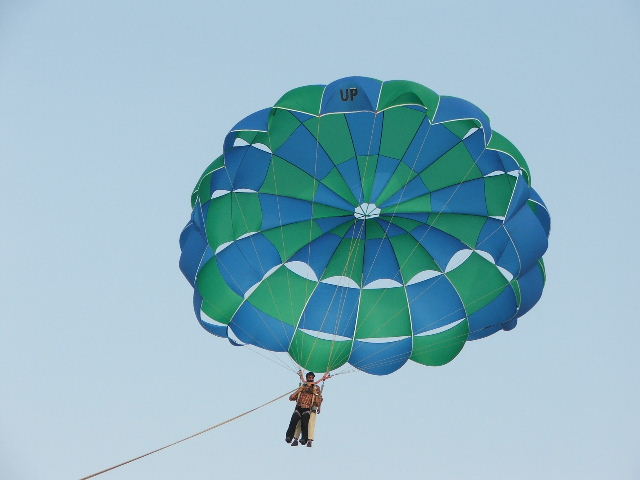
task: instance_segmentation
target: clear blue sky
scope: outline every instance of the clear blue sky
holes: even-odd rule
[[[640,5],[635,1],[336,2],[68,1],[5,0],[0,5],[0,367],[0,479],[75,479],[192,433],[272,398],[297,385],[290,372],[204,332],[192,316],[190,287],[178,271],[178,236],[189,215],[189,192],[203,169],[221,151],[222,138],[237,119],[272,104],[283,92],[299,85],[328,82],[350,74],[419,81],[442,94],[468,98],[488,113],[495,128],[513,141],[529,160],[535,186],[552,212],[552,236],[546,260],[548,281],[542,300],[513,330],[468,344],[456,360],[442,369],[408,365],[391,376],[344,375],[329,382],[314,449],[286,447],[282,437],[292,406],[285,400],[199,438],[104,475],[105,479],[320,478],[427,478],[453,480],[640,478],[638,447],[640,401],[637,298],[638,179],[639,165]]]

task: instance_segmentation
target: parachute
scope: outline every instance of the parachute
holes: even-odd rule
[[[550,217],[542,199],[531,186],[531,173],[522,155],[511,142],[491,128],[487,115],[464,99],[440,95],[418,83],[403,80],[383,81],[365,77],[347,77],[325,85],[302,86],[286,93],[271,107],[255,112],[234,126],[224,140],[223,153],[205,169],[191,196],[192,215],[180,238],[180,269],[194,288],[193,303],[198,322],[208,331],[237,345],[247,344],[275,352],[287,352],[299,366],[312,371],[331,371],[347,363],[369,374],[384,375],[396,371],[410,360],[435,367],[452,361],[467,342],[516,327],[517,320],[539,300],[545,282],[544,255],[550,228]]]

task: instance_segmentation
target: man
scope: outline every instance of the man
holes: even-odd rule
[[[300,443],[312,447],[312,439],[309,439],[309,422],[312,412],[319,413],[321,404],[323,400],[321,390],[314,381],[315,375],[312,371],[306,374],[306,381],[289,397],[290,401],[296,401],[296,406],[292,415],[288,429],[287,428],[285,439],[287,443],[291,443],[294,437],[294,433],[297,425],[300,421],[301,435]],[[322,381],[329,377],[325,376]],[[297,441],[294,445],[297,445]]]

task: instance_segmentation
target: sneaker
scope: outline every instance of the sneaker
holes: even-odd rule
[[[297,441],[299,440],[294,438],[292,444],[291,442],[291,446],[298,446],[299,442]]]
[[[291,443],[292,439],[291,437],[286,437],[285,440],[286,443]]]
[[[308,440],[306,439],[301,439],[300,442],[300,444],[305,445],[307,444]]]
[[[312,447],[312,442],[313,442],[312,440],[308,440],[306,446],[308,447]]]

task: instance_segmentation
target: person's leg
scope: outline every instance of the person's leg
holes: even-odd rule
[[[287,430],[286,432],[285,439],[287,443],[290,443],[293,437],[295,429],[297,424],[300,419],[300,412],[297,407],[293,413]]]
[[[314,435],[317,416],[317,413],[313,412],[310,413],[310,414],[308,426],[308,437],[309,441],[314,439]]]
[[[299,441],[301,433],[301,423],[299,420],[296,425],[293,441],[291,444],[293,446],[297,446],[299,443]]]
[[[308,426],[310,413],[310,409],[302,409],[300,423],[301,421],[301,439],[299,443],[306,444],[308,439]]]

